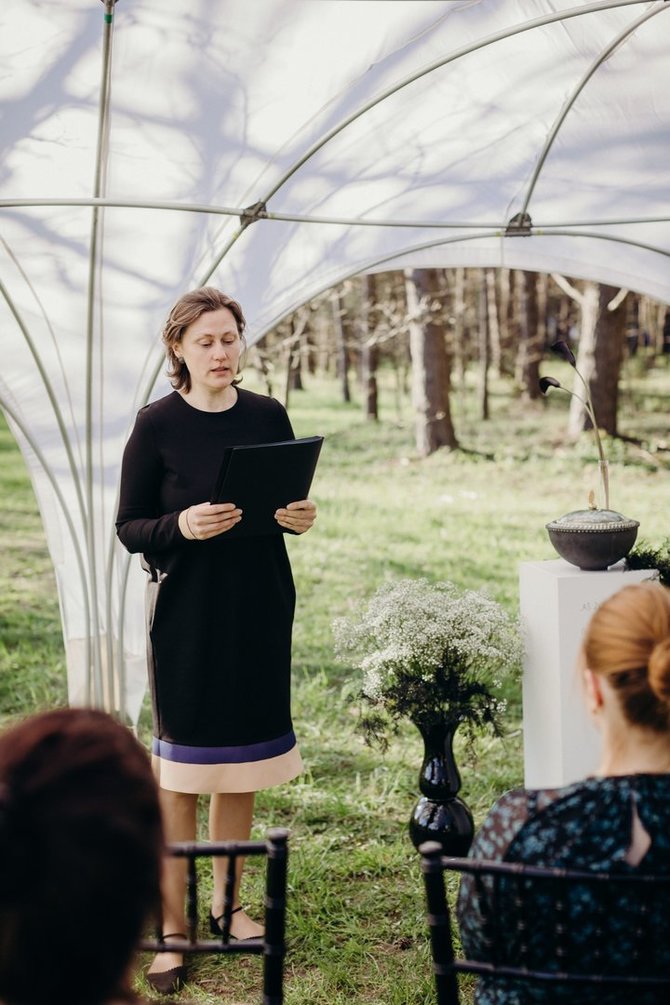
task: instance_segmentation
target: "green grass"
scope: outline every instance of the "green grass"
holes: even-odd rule
[[[351,611],[387,577],[422,576],[485,588],[512,611],[516,608],[519,561],[555,558],[543,524],[569,510],[583,508],[596,479],[593,439],[585,434],[576,446],[563,441],[568,401],[558,396],[526,406],[500,381],[492,387],[490,421],[477,420],[471,387],[454,394],[454,419],[463,450],[419,460],[415,455],[409,403],[397,414],[390,382],[381,388],[382,422],[364,422],[360,402],[341,403],[336,382],[307,376],[305,392],[292,392],[291,415],[297,435],[327,435],[312,495],[320,505],[317,525],[306,537],[288,539],[298,592],[294,653],[294,720],[307,770],[295,783],[260,794],[254,833],[259,837],[269,825],[287,825],[291,831],[286,1004],[341,1005],[354,1001],[370,1005],[423,1005],[434,1001],[421,885],[416,855],[407,837],[407,821],[416,797],[421,745],[417,732],[408,724],[383,755],[364,746],[356,731],[355,676],[333,659],[330,625],[334,617]],[[4,425],[0,427],[0,715],[4,719],[65,701],[65,674],[55,585],[35,504],[22,462]],[[644,441],[642,446],[609,442],[613,507],[641,521],[640,538],[659,545],[668,535],[670,370],[659,367],[645,376],[630,370],[623,381],[621,432]],[[507,738],[480,737],[470,749],[457,737],[456,751],[463,781],[462,794],[479,822],[502,791],[523,781],[519,685],[510,692]],[[194,980],[185,997],[200,1003],[255,1000],[259,983],[259,962],[203,960],[191,967]],[[252,868],[243,898],[257,914],[261,903],[260,875]],[[147,735],[148,710],[142,716],[142,735]],[[245,386],[259,387],[250,374]]]
[[[0,599],[0,719],[66,701],[65,664],[54,573],[45,544],[41,521],[20,454],[3,420],[0,415]]]

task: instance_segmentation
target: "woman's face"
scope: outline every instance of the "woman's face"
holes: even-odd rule
[[[220,391],[231,385],[238,372],[239,361],[243,346],[234,316],[228,308],[223,307],[213,311],[204,313],[185,329],[181,343],[175,346],[175,354],[183,359],[189,369],[192,389],[205,391],[208,393]]]

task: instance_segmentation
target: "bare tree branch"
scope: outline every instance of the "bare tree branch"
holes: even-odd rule
[[[551,273],[551,277],[561,290],[581,305],[583,298],[583,294],[575,287],[563,276],[557,273]]]
[[[607,305],[607,310],[612,312],[618,309],[627,295],[629,290],[625,288],[621,288],[616,295]]]

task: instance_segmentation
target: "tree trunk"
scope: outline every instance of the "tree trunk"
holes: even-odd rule
[[[563,340],[569,343],[571,339],[570,332],[570,326],[571,300],[567,294],[560,298],[556,331],[554,341]]]
[[[665,304],[657,303],[655,310],[655,322],[654,326],[656,335],[655,336],[656,352],[659,354],[667,354],[670,350],[670,343],[666,350],[665,343],[665,334],[670,335],[670,331],[666,326],[668,319],[669,311]]]
[[[599,304],[599,285],[592,281],[585,281],[578,301],[580,308],[579,339],[576,366],[585,381],[591,388],[596,370],[595,357],[596,332]],[[571,399],[568,423],[568,435],[573,439],[578,437],[581,431],[590,427],[591,423],[580,400],[574,395]],[[584,387],[576,374],[573,384],[573,392],[580,398],[584,398]]]
[[[538,340],[537,274],[529,271],[517,272],[515,287],[517,298],[517,311],[519,338],[516,366],[516,382],[525,400],[535,400],[540,396],[539,381],[539,367],[541,352]]]
[[[287,344],[286,373],[284,392],[284,406],[288,411],[290,402],[290,393],[293,387],[292,373],[295,350],[295,344],[294,339],[292,336]]]
[[[309,322],[309,307],[305,306],[301,308],[292,315],[290,322],[290,331],[286,340],[287,348],[286,378],[284,400],[284,405],[288,409],[291,390],[303,390],[301,367],[302,361],[302,344]]]
[[[361,359],[364,405],[364,413],[367,420],[372,421],[377,421],[379,417],[378,406],[378,396],[377,371],[379,352],[370,322],[376,301],[376,287],[374,274],[366,275],[365,298],[365,310],[368,322],[366,329],[363,333]]]
[[[547,322],[548,298],[548,277],[546,273],[539,273],[536,277],[537,311],[537,352],[541,359],[548,342],[548,326]]]
[[[617,424],[620,374],[623,357],[626,309],[623,300],[617,299],[618,287],[603,285],[599,291],[599,311],[595,334],[594,359],[594,369],[590,385],[590,389],[596,420],[600,429],[612,436],[618,436]]]
[[[291,351],[289,355],[289,363],[288,376],[291,390],[303,390],[302,369],[302,346],[306,331],[306,324],[300,319],[294,319],[293,323],[293,328],[294,342],[291,347]]]
[[[465,338],[465,270],[462,266],[454,269],[453,296],[453,315],[454,319],[453,330],[453,359],[459,383],[462,387],[465,382],[466,361]]]
[[[447,353],[444,327],[425,315],[424,304],[440,292],[438,277],[434,269],[405,271],[412,370],[412,399],[415,416],[415,435],[417,450],[423,456],[427,456],[443,445],[455,449],[458,445],[451,418],[449,396],[450,388],[450,363]]]
[[[349,356],[346,341],[346,334],[343,320],[344,306],[338,294],[334,294],[331,301],[337,351],[337,373],[341,382],[342,398],[343,402],[351,402],[351,395],[349,381]]]
[[[263,349],[257,348],[258,367],[264,379],[265,383],[266,392],[269,397],[273,397],[272,366],[270,362],[270,358]]]
[[[514,271],[507,269],[499,269],[497,278],[499,311],[498,315],[501,358],[500,359],[500,375],[513,377],[514,373],[513,367],[514,351],[516,344],[516,336],[514,314],[514,299],[513,295],[514,281]]]
[[[479,371],[480,375],[479,386],[479,415],[484,420],[489,420],[489,414],[488,375],[491,355],[490,348],[489,327],[487,314],[489,303],[487,284],[483,273],[480,287],[478,301],[479,360]]]
[[[502,350],[496,291],[496,271],[492,269],[485,269],[486,293],[486,315],[488,323],[488,343],[490,347],[490,359],[494,371],[498,377],[502,377]]]
[[[317,372],[317,354],[313,336],[313,332],[310,324],[307,330],[305,348],[305,356],[308,375],[314,376]]]

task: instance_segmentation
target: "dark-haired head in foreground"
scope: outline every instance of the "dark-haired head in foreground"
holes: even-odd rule
[[[7,1005],[99,1005],[126,996],[129,964],[146,920],[158,904],[162,834],[158,797],[147,754],[130,731],[104,712],[85,709],[63,709],[33,716],[0,736],[0,1000]]]

